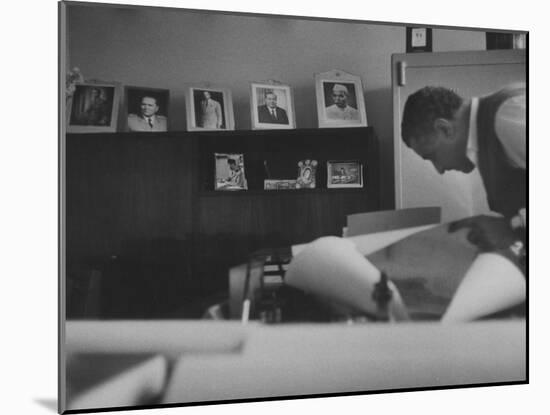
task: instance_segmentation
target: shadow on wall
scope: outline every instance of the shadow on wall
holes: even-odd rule
[[[373,126],[379,140],[380,170],[381,209],[393,209],[395,206],[394,183],[394,167],[393,156],[394,152],[393,139],[393,115],[392,92],[391,88],[381,88],[377,89],[369,90],[365,93],[365,104],[369,126]],[[376,124],[373,124],[371,120],[376,120]]]

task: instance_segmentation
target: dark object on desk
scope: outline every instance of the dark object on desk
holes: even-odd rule
[[[388,278],[386,273],[382,271],[379,283],[375,284],[374,290],[372,294],[373,299],[377,302],[377,306],[379,318],[386,321],[390,319],[389,312],[389,303],[392,298],[392,293],[388,285]]]

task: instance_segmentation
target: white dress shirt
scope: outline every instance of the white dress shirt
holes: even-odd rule
[[[503,146],[506,155],[513,166],[522,168],[526,168],[526,99],[525,95],[520,95],[504,101],[497,111],[495,118],[495,130],[499,140]],[[471,105],[468,140],[467,145],[467,156],[477,167],[478,161],[478,143],[477,120],[479,100],[476,96],[471,101]]]

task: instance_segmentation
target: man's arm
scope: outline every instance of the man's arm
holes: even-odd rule
[[[450,223],[448,228],[449,232],[454,232],[460,229],[466,228],[470,230],[467,237],[472,244],[478,247],[481,252],[491,252],[499,254],[505,257],[515,264],[525,276],[526,268],[527,252],[524,229],[513,229],[508,220],[504,218],[481,215],[464,219]]]

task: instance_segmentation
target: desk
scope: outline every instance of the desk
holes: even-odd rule
[[[288,396],[393,389],[493,383],[526,383],[526,325],[524,320],[482,321],[463,324],[414,323],[346,325],[336,324],[243,325],[233,322],[191,321],[133,321],[71,322],[67,327],[66,351],[104,354],[106,363],[112,353],[155,354],[166,359],[169,376],[160,377],[164,381],[156,402],[160,404]],[[145,383],[137,381],[126,385],[125,390],[137,390]],[[124,406],[120,400],[110,406]],[[152,371],[150,376],[158,377],[158,371]],[[106,403],[97,397],[97,405]],[[92,396],[86,403],[93,404]]]

